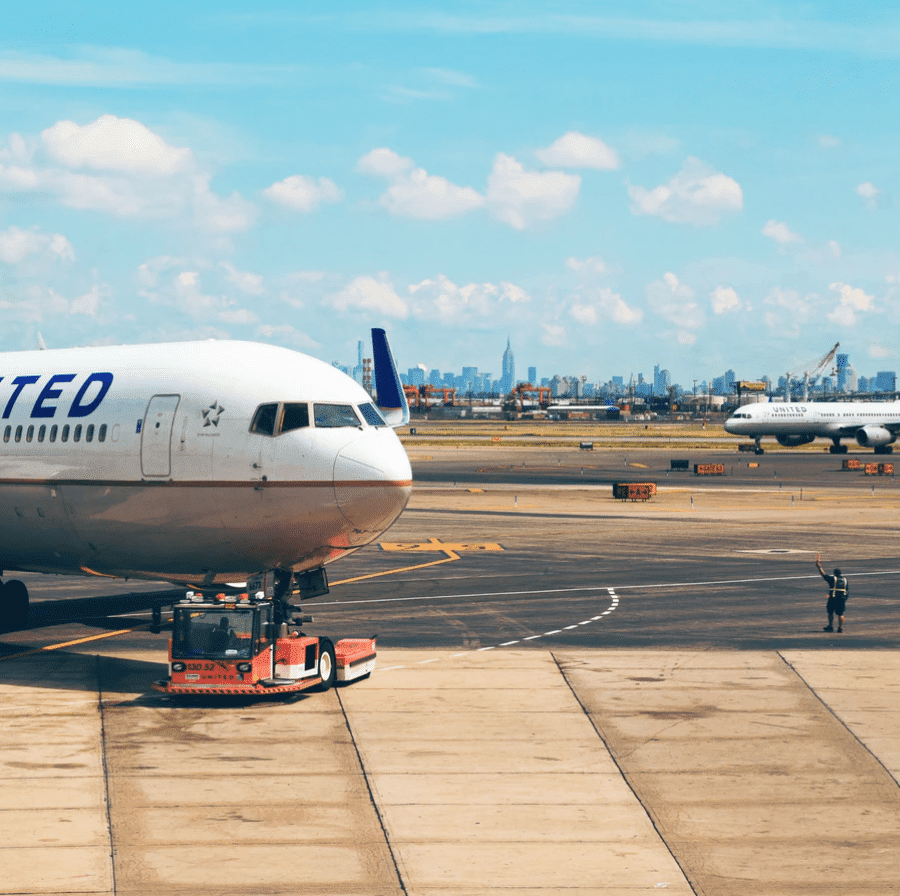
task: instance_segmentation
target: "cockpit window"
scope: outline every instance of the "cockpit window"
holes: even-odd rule
[[[366,422],[371,426],[386,426],[386,422],[378,410],[373,403],[366,403],[358,407],[360,413]]]
[[[278,403],[261,404],[257,409],[250,427],[250,431],[255,433],[267,435],[274,435],[277,421]]]
[[[282,420],[280,430],[282,433],[309,426],[309,412],[307,403],[286,402],[283,407]]]
[[[346,405],[315,403],[314,408],[315,427],[321,428],[358,427],[360,423],[351,405]]]

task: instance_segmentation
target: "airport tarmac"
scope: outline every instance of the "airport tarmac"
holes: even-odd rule
[[[176,705],[148,687],[165,673],[165,637],[147,633],[146,593],[164,586],[29,576],[34,604],[30,629],[0,636],[0,894],[427,894],[542,893],[818,894],[895,892],[900,838],[900,737],[896,520],[893,480],[842,471],[836,456],[766,454],[781,469],[756,478],[747,458],[731,454],[739,473],[713,479],[664,473],[671,451],[628,452],[627,479],[654,478],[659,493],[647,503],[614,501],[608,482],[580,483],[587,452],[560,451],[556,477],[535,474],[558,456],[497,447],[487,459],[460,449],[411,449],[418,484],[407,512],[381,542],[331,568],[332,593],[305,605],[317,618],[310,630],[340,636],[379,634],[379,668],[368,681],[287,702]],[[839,564],[852,581],[846,629],[842,635],[823,633],[825,586],[812,565],[818,550],[827,569]],[[613,471],[622,452],[594,452],[592,461]]]

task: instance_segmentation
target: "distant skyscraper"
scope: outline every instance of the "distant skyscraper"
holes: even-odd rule
[[[359,383],[363,383],[363,356],[364,346],[363,341],[359,340],[358,343],[358,356],[357,365],[353,368],[352,375],[355,380]]]
[[[530,366],[528,369],[528,378],[529,382],[533,385],[537,385],[537,370],[535,366]]]
[[[849,365],[849,358],[848,354],[836,354],[837,380],[837,386],[839,392],[846,392],[846,382]]]
[[[507,394],[512,391],[516,384],[515,377],[515,366],[514,357],[509,340],[508,338],[507,346],[503,354],[502,363],[501,388],[502,393]]]

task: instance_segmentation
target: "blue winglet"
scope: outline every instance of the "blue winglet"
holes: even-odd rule
[[[389,343],[384,328],[371,328],[375,384],[378,406],[389,425],[395,427],[407,424],[410,418],[408,405]]]

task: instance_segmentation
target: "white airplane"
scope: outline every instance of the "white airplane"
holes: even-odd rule
[[[306,596],[327,592],[325,565],[375,540],[396,520],[410,499],[412,476],[408,458],[393,428],[409,421],[408,407],[384,330],[372,329],[378,409],[364,388],[333,367],[299,352],[250,342],[216,341],[3,353],[0,358],[0,569],[163,580],[200,590],[228,590],[222,586],[269,573],[283,612],[297,587]],[[28,591],[20,579],[0,585],[0,630],[24,626],[28,616]]]
[[[900,431],[900,401],[888,402],[833,402],[768,403],[746,404],[735,411],[725,423],[725,430],[732,434],[749,436],[755,439],[757,455],[764,453],[759,441],[764,436],[775,436],[778,443],[785,447],[794,447],[812,442],[817,436],[831,439],[833,443],[829,450],[835,454],[846,453],[847,446],[841,444],[841,438],[855,438],[859,446],[872,447],[875,453],[883,454],[892,453],[892,445]]]

